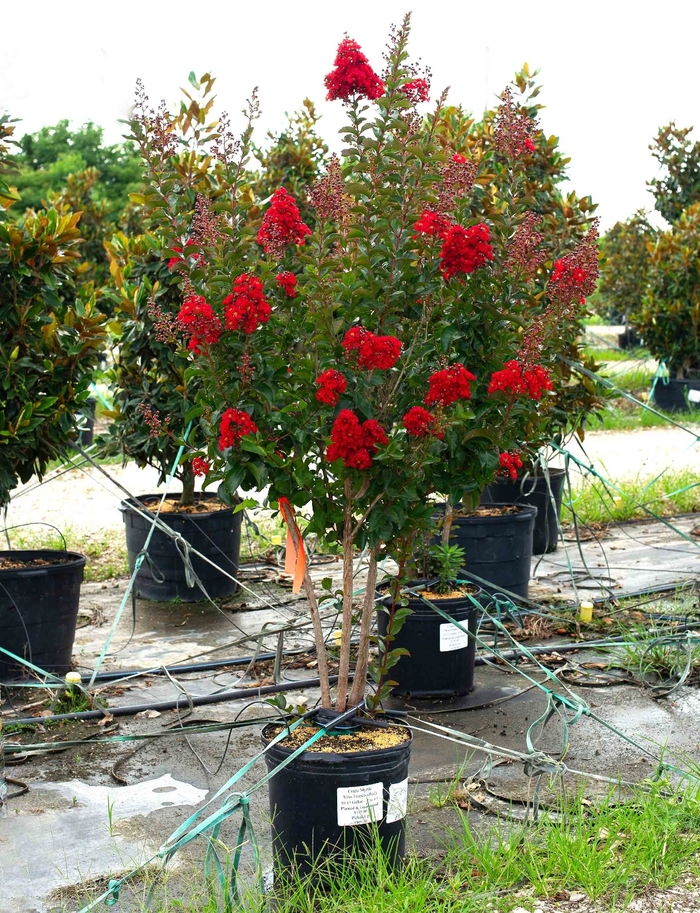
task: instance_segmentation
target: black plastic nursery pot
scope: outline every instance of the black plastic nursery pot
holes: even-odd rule
[[[700,392],[700,379],[682,379],[670,378],[665,381],[659,378],[653,389],[653,404],[659,408],[669,412],[681,412],[700,407],[700,402],[694,402],[690,395],[692,391]]]
[[[464,565],[461,572],[466,580],[477,578],[475,582],[487,593],[494,594],[507,590],[516,595],[527,599],[530,579],[534,525],[538,509],[532,505],[491,504],[481,510],[492,508],[511,508],[502,514],[487,516],[476,513],[466,516],[455,515],[452,525],[450,542],[465,549]]]
[[[502,503],[532,505],[538,508],[533,530],[533,554],[539,555],[552,552],[557,549],[559,536],[559,522],[566,471],[562,469],[552,468],[548,470],[549,481],[545,475],[530,476],[513,480],[509,479],[499,479],[486,488],[481,499],[482,504]]]
[[[408,596],[408,607],[412,613],[404,621],[390,648],[405,648],[409,655],[403,655],[391,670],[391,677],[399,683],[392,691],[392,695],[419,699],[433,697],[448,698],[463,695],[473,690],[476,643],[475,639],[479,609],[467,596],[434,599],[436,605],[470,632],[465,633],[442,617],[421,598]],[[380,602],[385,606],[377,611],[377,631],[382,636],[386,636],[392,599],[388,593]],[[428,581],[415,581],[408,584],[411,589],[430,588]],[[482,593],[479,587],[470,587],[472,597],[477,600]]]
[[[365,751],[350,752],[341,750],[345,733],[338,735],[339,751],[332,752],[306,751],[272,777],[269,783],[269,794],[275,873],[278,878],[294,874],[304,877],[314,875],[322,863],[366,855],[378,840],[389,867],[397,867],[405,856],[405,821],[408,793],[408,770],[413,736],[396,746]],[[293,750],[277,743],[264,754],[269,771],[289,757]],[[267,746],[275,734],[271,724],[262,731],[262,745]]]
[[[240,551],[242,512],[235,513],[235,508],[223,506],[215,494],[202,493],[195,496],[198,501],[206,500],[212,503],[212,511],[192,513],[162,512],[159,519],[193,547],[234,577],[238,574]],[[145,599],[163,602],[178,600],[185,602],[197,602],[207,598],[199,585],[188,587],[185,565],[174,539],[155,528],[148,547],[148,560],[144,560],[135,581],[136,595]],[[152,524],[149,518],[134,510],[135,502],[129,499],[122,502],[121,509],[125,526],[129,567],[132,574],[137,557],[143,550]],[[191,555],[192,568],[210,596],[215,599],[228,597],[237,591],[238,584],[198,556]],[[162,496],[151,494],[142,496],[137,500],[155,511]],[[180,500],[178,495],[169,498],[170,502]]]
[[[94,436],[94,426],[97,400],[91,398],[86,401],[85,411],[78,416],[82,426],[77,434],[76,442],[81,447],[88,447],[93,444]]]
[[[13,550],[0,552],[0,646],[46,671],[62,675],[70,670],[79,603],[80,592],[86,557],[77,553],[52,550]],[[0,653],[0,680],[6,681],[26,677],[27,668]],[[24,565],[17,567],[2,567],[7,559]],[[40,562],[33,567],[28,562]]]

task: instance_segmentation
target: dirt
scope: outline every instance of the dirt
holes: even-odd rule
[[[386,728],[362,727],[357,730],[341,734],[335,733],[322,736],[309,750],[313,752],[347,754],[395,747],[407,741],[410,737],[409,729],[397,726],[391,726]],[[298,748],[319,731],[317,726],[302,724],[280,743],[282,747],[292,749]],[[265,735],[277,736],[285,728],[281,726],[270,726]]]
[[[42,558],[26,559],[8,558],[0,557],[0,570],[22,569],[60,565],[73,563],[76,559],[73,556],[64,558],[57,558],[49,560]]]
[[[470,511],[456,510],[453,516],[462,518],[481,517],[497,517],[519,513],[522,509],[517,506],[492,506],[484,505]]]
[[[186,506],[179,505],[179,496],[167,496],[160,510],[161,514],[175,513],[182,514],[206,514],[229,509],[229,507],[222,502],[212,498],[201,499],[195,500],[194,504]],[[158,498],[141,499],[144,506],[151,512],[157,512],[161,500],[159,496]]]
[[[425,589],[417,591],[417,595],[433,601],[437,601],[449,599],[461,598],[469,594],[475,594],[476,590],[473,588],[459,587],[442,593],[432,589]]]

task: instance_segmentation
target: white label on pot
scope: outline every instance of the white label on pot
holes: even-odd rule
[[[451,623],[445,623],[440,625],[439,634],[439,648],[440,652],[448,652],[463,649],[467,647],[469,643],[469,635]]]
[[[379,822],[383,816],[383,782],[351,787],[337,787],[337,813],[339,826],[352,826],[366,824],[373,822]]]
[[[700,390],[696,389],[689,389],[688,394],[688,398],[690,402],[696,403],[700,403]]]
[[[406,817],[407,812],[408,792],[408,777],[400,783],[390,784],[389,789],[389,798],[387,810],[386,824],[398,821]]]

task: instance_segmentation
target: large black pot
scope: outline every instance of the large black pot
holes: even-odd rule
[[[653,389],[653,404],[667,412],[675,412],[688,411],[693,407],[698,408],[699,403],[693,403],[689,401],[689,391],[700,391],[700,379],[681,379],[671,378],[666,380],[658,378]]]
[[[565,469],[550,468],[548,472],[549,483],[545,475],[530,476],[523,479],[499,479],[486,488],[481,499],[481,504],[503,503],[533,505],[538,509],[533,531],[533,554],[541,554],[553,552],[557,549],[559,534],[559,522],[564,482],[566,477]]]
[[[159,520],[184,538],[194,548],[236,578],[239,564],[242,512],[235,513],[232,507],[193,514],[171,512],[161,513]],[[203,601],[205,595],[197,584],[193,588],[187,585],[185,565],[174,539],[156,528],[148,547],[148,560],[144,560],[135,581],[136,595],[145,599],[164,602],[178,599],[183,602]],[[152,525],[149,519],[133,510],[134,500],[122,501],[121,508],[125,525],[129,567],[133,574],[137,556],[142,552]],[[197,555],[191,555],[192,567],[211,598],[225,598],[235,593],[239,585]],[[159,503],[161,495],[144,495],[137,500],[151,507]],[[215,505],[220,503],[216,494],[197,494],[199,500],[205,499]]]
[[[470,631],[471,637],[443,618],[420,598],[408,596],[408,607],[413,613],[406,618],[395,639],[390,643],[390,649],[405,648],[409,654],[401,657],[391,671],[391,675],[398,683],[391,694],[416,698],[441,697],[452,697],[469,693],[474,686],[475,639],[478,613],[477,608],[466,596],[436,600],[436,605]],[[377,631],[382,636],[386,635],[391,607],[392,596],[388,594],[379,601],[385,606],[377,611]],[[409,582],[411,589],[426,587],[427,581]],[[477,600],[482,591],[475,586],[471,595]]]
[[[77,553],[52,550],[13,550],[0,552],[0,559],[10,558],[22,561],[41,559],[62,562],[38,567],[0,568],[0,646],[46,671],[62,675],[70,670],[72,653],[79,605],[79,598],[86,557]],[[0,653],[0,681],[26,676],[28,669]]]
[[[269,798],[276,874],[294,873],[304,877],[313,873],[318,863],[335,856],[339,858],[365,855],[374,841],[374,827],[389,866],[396,867],[405,856],[405,820],[408,792],[408,769],[413,737],[398,746],[371,751],[330,753],[307,751],[273,776],[269,783]],[[265,755],[268,770],[273,769],[293,752],[277,743]],[[269,726],[262,731],[263,745],[267,746],[272,737]]]
[[[516,595],[527,598],[530,578],[534,524],[538,509],[532,505],[517,505],[517,511],[495,516],[454,516],[450,541],[466,550],[462,573],[467,580],[473,580],[488,593],[500,593],[507,590]],[[506,507],[510,505],[494,504],[493,507]]]

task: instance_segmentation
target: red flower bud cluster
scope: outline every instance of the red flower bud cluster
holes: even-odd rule
[[[529,211],[515,231],[510,244],[505,264],[506,270],[512,274],[520,276],[525,279],[529,279],[535,274],[546,258],[546,251],[540,248],[544,237],[536,230],[541,220],[541,216]]]
[[[586,235],[571,253],[566,255],[555,262],[550,284],[551,297],[558,303],[566,305],[586,297],[595,290],[599,270],[597,220]]]
[[[324,221],[331,220],[343,224],[347,218],[349,211],[349,199],[346,193],[338,156],[334,154],[331,158],[325,175],[319,179],[317,183],[312,186],[308,194],[310,203],[314,208],[319,218]]]
[[[263,247],[264,251],[275,257],[280,257],[287,246],[291,244],[303,245],[306,237],[312,230],[302,221],[296,201],[282,186],[273,194],[270,205],[263,218],[262,223],[257,235],[257,242]]]
[[[398,338],[390,335],[378,336],[362,327],[354,325],[345,335],[341,344],[348,354],[352,352],[357,352],[358,365],[362,368],[371,369],[387,370],[393,367],[401,353],[402,343]]]
[[[436,424],[437,420],[435,416],[427,410],[420,406],[414,406],[403,416],[403,424],[408,434],[418,437],[424,437],[433,435],[440,439],[444,437],[443,433],[436,430]]]
[[[219,449],[223,451],[228,447],[235,446],[243,436],[254,434],[258,431],[257,426],[246,412],[229,408],[222,415],[220,426]]]
[[[316,381],[318,389],[315,395],[316,400],[325,404],[333,406],[337,405],[339,398],[347,390],[347,381],[343,374],[333,369],[328,369],[320,374]]]
[[[242,328],[248,336],[261,325],[269,321],[272,309],[263,294],[263,285],[260,279],[250,274],[241,274],[234,281],[232,293],[226,296],[223,302],[223,307],[225,316],[226,330],[236,330]]]
[[[532,139],[532,134],[537,128],[536,122],[518,105],[514,102],[511,88],[506,88],[501,96],[502,102],[497,113],[494,129],[494,141],[499,152],[511,159],[517,159],[525,153],[531,153],[535,151],[535,145]]]
[[[206,476],[209,472],[210,468],[208,461],[200,457],[195,457],[192,461],[192,470],[195,476],[200,477]]]
[[[425,78],[417,77],[404,84],[401,91],[405,94],[410,103],[415,106],[419,103],[429,101],[430,93],[430,84]]]
[[[339,99],[346,101],[352,96],[374,100],[382,96],[385,91],[385,86],[382,80],[372,69],[366,56],[361,50],[359,44],[352,39],[345,37],[339,46],[334,63],[334,69],[326,76],[324,81],[327,89],[327,101]]]
[[[145,423],[149,429],[149,437],[154,438],[158,437],[165,431],[170,419],[170,415],[166,416],[165,420],[161,419],[159,412],[146,403],[142,402],[138,405],[138,410],[141,414]]]
[[[454,225],[447,232],[440,255],[441,262],[440,267],[445,280],[449,280],[452,276],[471,273],[488,261],[494,259],[493,249],[490,243],[490,230],[486,224],[480,223],[467,229],[460,225]]]
[[[513,481],[518,477],[518,469],[522,468],[522,459],[517,451],[500,453],[499,458],[500,473],[504,474],[508,474]]]
[[[276,277],[277,285],[282,289],[287,297],[291,298],[295,298],[297,294],[296,290],[297,280],[296,276],[291,272],[286,271],[279,273]]]
[[[221,321],[214,313],[212,308],[201,295],[193,294],[183,302],[177,317],[178,326],[189,336],[188,348],[196,354],[200,354],[202,344],[213,345],[218,342],[222,331]]]
[[[475,162],[468,160],[466,156],[460,153],[454,153],[448,162],[440,168],[440,172],[442,180],[436,206],[438,211],[444,213],[452,212],[460,199],[470,192],[476,179],[477,167]]]
[[[445,216],[426,207],[422,212],[420,217],[414,224],[414,233],[413,238],[416,239],[421,234],[438,237],[444,240],[452,224],[451,220]]]
[[[429,391],[424,400],[425,405],[439,404],[444,407],[448,406],[460,399],[469,399],[471,395],[470,382],[477,378],[461,364],[453,364],[447,368],[433,373],[429,378]]]
[[[503,369],[493,373],[488,388],[488,394],[501,391],[514,395],[526,394],[535,400],[540,400],[544,391],[553,389],[552,381],[546,369],[540,365],[534,365],[525,369],[515,360],[507,361]]]
[[[348,409],[344,409],[338,414],[331,431],[331,442],[326,451],[326,457],[330,463],[342,458],[346,467],[358,469],[368,469],[371,465],[373,456],[379,445],[386,445],[388,441],[387,435],[376,420],[371,419],[361,423],[355,413]]]

